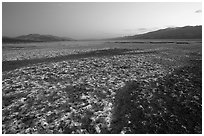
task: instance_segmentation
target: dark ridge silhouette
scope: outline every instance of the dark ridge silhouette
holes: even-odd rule
[[[31,40],[27,40],[15,38],[7,37],[2,37],[2,43],[23,43],[36,42],[36,41]]]
[[[45,42],[60,41],[70,41],[75,40],[71,38],[61,37],[49,35],[32,34],[30,34],[28,35],[24,35],[16,37],[2,37],[2,42],[5,43],[22,43],[37,42]]]
[[[130,36],[120,37],[115,39],[123,39],[121,40],[130,39],[202,39],[202,26],[186,26],[184,27],[180,27],[170,28],[162,29],[155,31],[150,32],[143,34],[136,35]]]
[[[46,35],[34,34],[30,34],[28,35],[24,35],[16,37],[18,39],[28,40],[41,41],[66,41],[75,40],[73,39],[64,37],[60,37],[51,35]]]

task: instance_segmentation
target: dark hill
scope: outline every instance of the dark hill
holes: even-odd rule
[[[68,38],[55,36],[51,35],[47,35],[33,34],[28,34],[30,35],[26,35],[15,37],[18,39],[28,40],[39,41],[69,41],[74,39]]]
[[[37,42],[45,42],[60,41],[70,41],[74,40],[74,39],[63,37],[54,36],[50,35],[46,35],[34,34],[30,34],[28,35],[24,35],[16,37],[3,37],[2,40],[3,43],[22,43]]]
[[[182,27],[170,28],[162,29],[155,31],[150,32],[143,34],[136,35],[132,36],[127,36],[119,38],[117,39],[202,39],[202,26],[184,26],[186,27]]]
[[[9,37],[2,37],[2,43],[23,43],[36,42],[36,41],[31,40],[27,40],[15,38]]]

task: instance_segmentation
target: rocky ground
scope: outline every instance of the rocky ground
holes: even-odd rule
[[[114,111],[112,123],[112,133],[135,133],[142,134],[140,133],[161,134],[184,134],[188,133],[193,134],[198,133],[202,133],[202,84],[201,61],[197,62],[193,62],[194,64],[189,66],[183,67],[162,78],[160,78],[156,81],[147,83],[148,82],[140,82],[136,81],[128,82],[125,87],[121,88],[117,93],[114,105]]]
[[[75,54],[86,52],[92,51],[96,49],[79,49],[81,50],[73,49],[68,49],[60,48],[62,49],[56,48],[49,48],[29,49],[19,48],[19,50],[15,48],[13,49],[15,50],[11,50],[11,49],[3,51],[2,58],[3,61],[7,61],[22,60],[36,59],[45,58],[49,58],[58,56],[62,56],[66,55]]]
[[[201,68],[197,53],[192,61],[187,60],[185,66],[177,65],[178,58],[174,58],[169,55],[164,55],[170,53],[159,49],[149,51],[124,50],[123,53],[96,57],[91,57],[45,63],[45,62],[22,67],[9,71],[4,71],[2,74],[2,132],[7,133],[54,133],[58,134],[65,133],[159,133],[201,133],[202,116],[201,73]],[[166,65],[160,63],[164,61]]]

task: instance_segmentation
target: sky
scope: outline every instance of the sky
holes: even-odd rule
[[[70,2],[60,3],[54,2],[46,3],[38,2],[33,3],[29,2],[25,3],[19,2],[3,2],[2,9],[2,36],[8,36],[13,37],[22,35],[33,34],[48,34],[58,36],[68,37],[76,39],[97,38],[108,38],[132,35],[144,33],[155,30],[162,29],[169,27],[180,27],[189,25],[193,26],[198,25],[202,25],[202,2],[166,2],[162,3],[154,2],[119,2],[115,3],[105,2],[100,3],[96,2],[95,3],[87,2],[82,3],[78,2],[76,3]]]

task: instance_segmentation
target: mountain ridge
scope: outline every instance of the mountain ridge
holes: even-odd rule
[[[200,25],[198,26],[189,26],[179,27],[169,28],[161,29],[154,31],[149,32],[142,34],[135,35],[131,36],[127,36],[115,38],[114,39],[145,39],[202,39],[202,26]]]
[[[5,43],[22,43],[37,42],[46,42],[61,41],[73,41],[74,39],[66,37],[62,37],[50,35],[33,34],[32,34],[27,34],[29,35],[23,35],[15,37],[2,37],[2,42]]]
[[[136,34],[138,35],[119,37],[113,38],[107,39],[109,40],[124,40],[143,39],[202,39],[202,25],[197,25],[199,26],[190,26],[178,27],[161,29],[154,31],[149,32],[142,34]],[[33,34],[29,34],[27,35],[23,35],[15,37],[2,37],[2,43],[21,43],[40,42],[46,42],[63,41],[75,41],[75,39],[70,38],[66,37],[62,37],[50,35]],[[101,39],[104,40],[108,40],[106,39]]]

